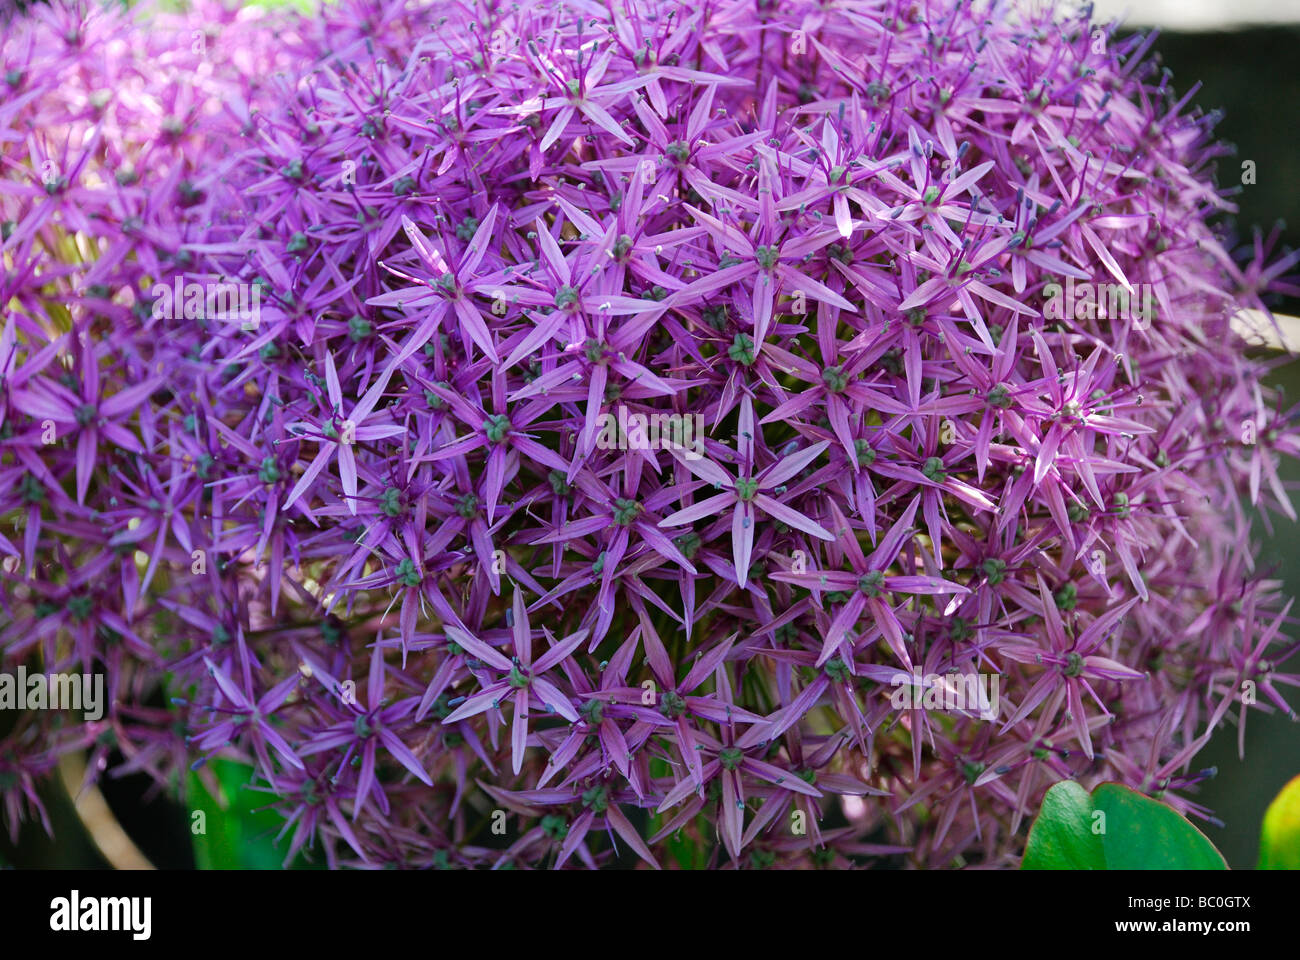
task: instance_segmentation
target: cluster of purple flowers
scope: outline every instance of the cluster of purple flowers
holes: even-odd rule
[[[1147,55],[1151,37],[1120,39],[1082,16],[922,0],[454,4],[342,0],[309,17],[226,11],[216,2],[142,24],[89,3],[57,2],[7,26],[0,58],[0,527],[2,663],[106,673],[113,706],[101,722],[73,723],[57,713],[0,716],[0,791],[9,828],[42,809],[35,788],[67,751],[91,751],[90,776],[143,770],[175,789],[189,766],[218,754],[245,759],[285,819],[285,853],[366,866],[599,866],[624,856],[673,867],[693,849],[710,865],[849,866],[891,857],[915,866],[1013,865],[1043,791],[1058,779],[1119,780],[1195,815],[1193,758],[1215,727],[1252,709],[1284,710],[1287,605],[1252,562],[1248,503],[1294,518],[1276,463],[1300,452],[1296,418],[1260,383],[1267,363],[1248,357],[1232,317],[1297,289],[1271,237],[1239,257],[1207,221],[1232,207],[1214,181],[1213,118],[1190,109]],[[920,691],[900,710],[897,692],[955,677],[994,676],[997,702],[941,710]],[[1067,282],[1097,293],[1064,314],[1044,308]],[[688,417],[706,426],[697,444],[674,443]]]

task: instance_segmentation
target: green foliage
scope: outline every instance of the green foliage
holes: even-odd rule
[[[706,845],[695,840],[681,831],[669,836],[666,847],[680,867],[685,870],[703,870],[708,868],[709,851]],[[698,817],[696,827],[703,836],[709,827],[706,818]]]
[[[192,838],[196,865],[201,869],[241,869],[280,870],[286,853],[283,848],[277,849],[272,842],[276,834],[283,826],[283,820],[270,808],[255,812],[252,808],[263,804],[263,794],[247,789],[253,770],[249,766],[218,758],[208,763],[209,779],[215,778],[215,796],[197,773],[188,774],[188,795],[191,814]],[[193,813],[203,812],[204,833],[192,833],[196,823]]]
[[[1099,838],[1092,833],[1093,819],[1093,799],[1082,786],[1073,781],[1062,781],[1050,788],[1045,796],[1037,820],[1033,823],[1021,869],[1074,869],[1079,870],[1106,869]]]
[[[1030,834],[1021,869],[1092,870],[1227,870],[1225,859],[1205,836],[1171,807],[1117,783],[1103,783],[1090,794],[1074,781],[1062,781],[1049,789]]]
[[[1264,816],[1261,831],[1260,853],[1258,869],[1279,869],[1300,870],[1300,776],[1296,776],[1286,784],[1269,806]]]

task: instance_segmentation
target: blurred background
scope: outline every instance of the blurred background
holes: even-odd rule
[[[1279,220],[1285,223],[1282,242],[1294,250],[1300,241],[1300,0],[1101,0],[1093,6],[1100,20],[1123,16],[1127,28],[1162,28],[1155,50],[1180,93],[1201,82],[1195,102],[1203,111],[1224,111],[1217,135],[1236,146],[1236,158],[1225,158],[1219,166],[1219,184],[1239,183],[1242,160],[1256,161],[1256,184],[1238,187],[1239,213],[1228,221],[1245,244],[1256,227],[1268,232]],[[189,810],[150,789],[154,784],[144,776],[101,781],[105,808],[84,807],[79,815],[67,790],[55,785],[43,793],[57,840],[52,841],[38,824],[25,824],[16,846],[0,830],[0,866],[27,868],[109,867],[110,863],[85,827],[83,819],[111,832],[114,821],[121,829],[113,859],[130,858],[162,868],[279,868],[283,857],[272,845],[279,819],[269,811],[249,813],[264,803],[261,795],[243,788],[248,770],[218,765],[204,787],[192,776],[188,787],[208,811],[206,835],[193,837]],[[1245,761],[1238,759],[1236,727],[1229,723],[1196,759],[1197,767],[1217,767],[1218,775],[1203,785],[1196,801],[1213,811],[1223,827],[1196,821],[1236,870],[1255,867],[1260,824],[1267,805],[1288,780],[1300,773],[1300,725],[1279,714],[1251,710],[1247,727]],[[1300,528],[1283,520],[1270,534],[1258,523],[1259,564],[1283,580],[1286,594],[1300,598]],[[1300,398],[1300,360],[1281,358],[1272,383],[1285,390],[1289,404]],[[1284,461],[1281,473],[1291,489],[1300,491],[1300,462]],[[311,0],[250,0],[261,5],[310,6]],[[1282,304],[1281,311],[1300,317],[1300,301]],[[41,0],[0,0],[21,5]]]
[[[1146,0],[1128,5],[1139,23],[1175,27],[1162,32],[1155,46],[1180,93],[1198,79],[1203,85],[1194,101],[1206,111],[1220,109],[1226,113],[1216,132],[1237,147],[1235,162],[1224,159],[1219,170],[1220,184],[1240,181],[1241,160],[1256,160],[1258,183],[1240,187],[1235,225],[1242,240],[1248,242],[1255,227],[1267,231],[1279,220],[1284,223],[1283,241],[1292,249],[1300,247],[1300,37],[1300,1],[1283,0]],[[1288,780],[1300,773],[1300,726],[1281,714],[1251,710],[1247,724],[1244,761],[1238,758],[1238,730],[1231,724],[1220,731],[1195,761],[1198,767],[1217,767],[1219,775],[1205,784],[1197,800],[1224,822],[1223,828],[1196,822],[1235,869],[1253,868],[1258,852],[1259,827],[1266,807]],[[1300,528],[1282,519],[1269,534],[1257,524],[1259,565],[1284,581],[1286,594],[1300,597]],[[1286,393],[1287,406],[1300,400],[1300,362],[1293,358],[1281,363],[1270,380]],[[1281,472],[1294,498],[1300,485],[1300,463],[1283,462]],[[1125,5],[1115,0],[1098,3],[1099,13],[1118,12]],[[1289,24],[1233,26],[1241,21],[1291,20]],[[1290,301],[1280,311],[1300,317],[1300,302]]]

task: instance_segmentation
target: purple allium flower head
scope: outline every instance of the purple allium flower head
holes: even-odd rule
[[[111,704],[103,720],[61,725],[35,711],[0,729],[0,791],[11,832],[24,815],[47,820],[33,787],[67,751],[93,749],[92,772],[146,770],[164,784],[218,750],[249,763],[285,819],[286,850],[339,864],[601,866],[620,856],[668,867],[672,836],[687,836],[711,865],[848,865],[890,856],[918,866],[1013,864],[1043,792],[1058,779],[1119,780],[1195,815],[1193,757],[1227,715],[1289,707],[1289,604],[1252,563],[1248,504],[1295,519],[1276,464],[1300,452],[1295,414],[1266,389],[1234,319],[1299,290],[1272,236],[1238,256],[1212,218],[1232,206],[1213,181],[1213,118],[1192,110],[1145,57],[1151,42],[1029,4],[958,9],[925,0],[682,5],[655,0],[582,11],[544,0],[501,6],[342,0],[311,16],[226,11],[216,3],[141,23],[82,3],[55,3],[10,26],[0,53],[0,222],[0,537],[3,664],[106,674]],[[931,701],[969,679],[996,684],[974,706]],[[503,842],[486,840],[498,810],[511,821]]]

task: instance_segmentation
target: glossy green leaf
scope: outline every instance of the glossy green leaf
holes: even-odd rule
[[[1082,870],[1105,869],[1104,855],[1099,837],[1093,834],[1093,800],[1081,785],[1073,781],[1060,781],[1046,792],[1040,812],[1031,829],[1025,855],[1022,862],[1022,869],[1065,869]]]
[[[1169,806],[1117,783],[1104,783],[1090,794],[1074,781],[1063,781],[1050,788],[1030,834],[1021,869],[1182,870],[1227,870],[1226,860],[1197,828]]]
[[[1258,869],[1281,869],[1300,870],[1300,775],[1287,783],[1274,799],[1266,811],[1262,825]]]
[[[1094,807],[1105,814],[1105,830],[1101,837],[1107,869],[1150,870],[1227,870],[1227,862],[1206,836],[1171,807],[1120,784],[1104,783],[1092,792]]]

